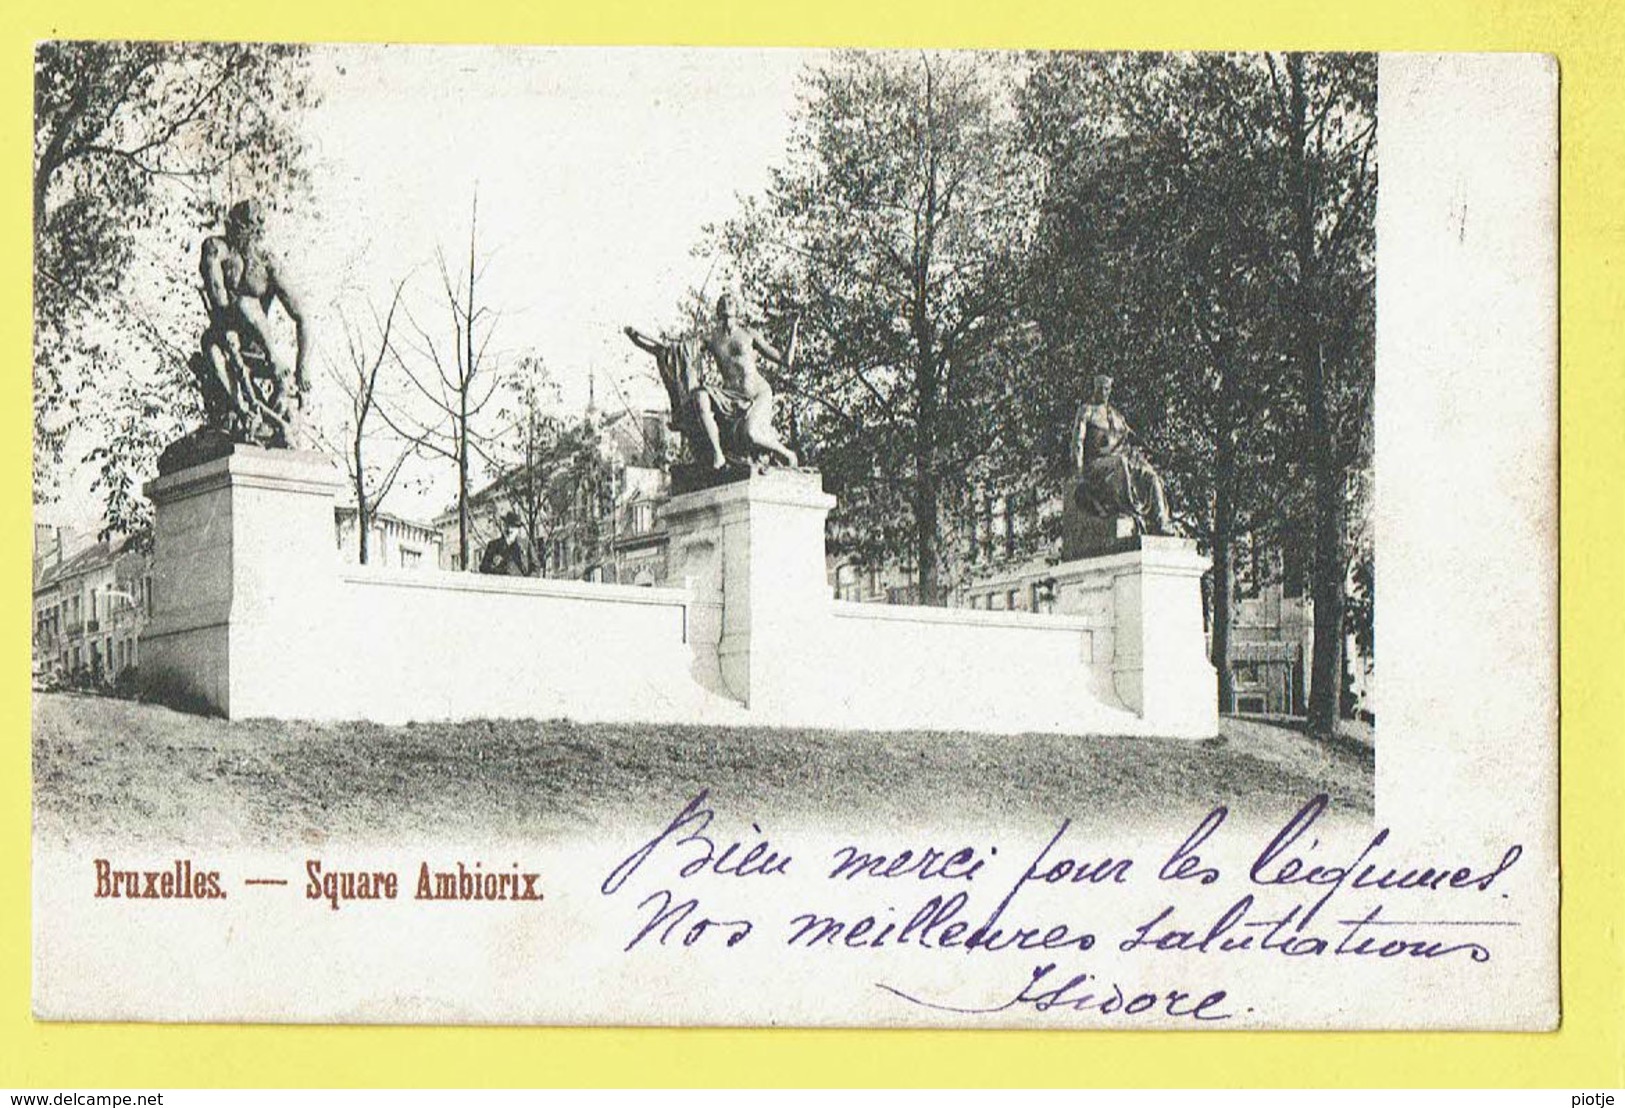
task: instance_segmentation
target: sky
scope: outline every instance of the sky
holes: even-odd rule
[[[342,400],[323,375],[324,358],[342,363],[345,354],[341,315],[365,321],[370,303],[384,309],[395,281],[409,277],[406,298],[421,323],[446,319],[434,253],[442,247],[455,271],[466,260],[471,206],[478,190],[479,297],[498,314],[490,354],[505,366],[526,351],[542,354],[559,386],[562,408],[579,412],[587,402],[589,372],[595,374],[598,406],[612,411],[622,403],[612,379],[632,404],[662,397],[650,360],[620,333],[628,323],[650,331],[675,322],[684,290],[707,280],[711,259],[693,254],[705,224],[732,216],[742,195],[761,192],[784,154],[801,70],[820,55],[807,51],[383,46],[315,47],[311,70],[323,100],[301,123],[312,178],[309,201],[271,218],[267,235],[315,316],[313,369],[319,406]],[[455,492],[448,475],[420,466],[419,481],[385,506],[403,515],[432,516]],[[58,515],[99,516],[87,479],[76,480]],[[719,265],[707,288],[717,293],[729,279]]]
[[[314,63],[326,99],[307,121],[314,194],[309,208],[286,221],[290,239],[305,244],[301,278],[324,309],[385,300],[394,281],[411,273],[410,298],[426,317],[438,294],[437,245],[458,269],[466,257],[472,202],[478,190],[478,255],[489,262],[479,293],[500,315],[492,349],[506,361],[522,351],[540,352],[552,366],[568,407],[585,404],[589,366],[605,374],[644,376],[648,356],[633,349],[619,330],[628,323],[649,329],[672,320],[684,289],[706,279],[710,259],[693,255],[704,225],[735,213],[739,196],[766,188],[770,166],[782,158],[804,52],[402,47],[322,47]]]

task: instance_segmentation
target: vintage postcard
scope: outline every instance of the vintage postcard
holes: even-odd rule
[[[36,46],[34,154],[33,1011],[44,1020],[1176,1029],[1553,1029],[1559,1025],[1557,791],[1557,68],[1543,55],[830,51],[43,41]]]

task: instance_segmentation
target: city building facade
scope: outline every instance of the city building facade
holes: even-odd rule
[[[41,525],[34,530],[32,668],[36,680],[109,684],[117,681],[120,674],[140,664],[140,633],[154,610],[153,581],[150,535],[144,531],[112,540],[100,540],[69,528]],[[434,568],[440,561],[441,532],[432,526],[381,512],[373,518],[368,563],[401,568]],[[335,540],[342,561],[358,562],[355,507],[339,506],[335,511]]]
[[[99,683],[111,681],[139,661],[139,632],[152,611],[152,582],[148,534],[143,532],[112,541],[78,541],[71,530],[49,527],[36,529],[32,660],[35,677],[47,680],[80,679]]]
[[[443,564],[444,532],[434,524],[414,521],[385,512],[374,512],[369,521],[368,564],[394,568],[417,569],[437,568]],[[338,547],[345,561],[355,564],[360,561],[360,547],[357,529],[358,513],[354,505],[339,505],[335,512],[335,527]]]
[[[666,579],[666,537],[659,521],[659,508],[670,494],[666,465],[673,438],[664,410],[629,410],[603,415],[591,406],[583,417],[582,441],[593,444],[594,458],[550,459],[551,471],[535,475],[534,482],[548,487],[534,551],[538,575],[550,578],[653,585]],[[525,486],[531,475],[516,469],[479,488],[469,497],[469,560],[476,564],[485,544],[502,534],[502,516],[514,510],[524,518]],[[452,504],[432,522],[441,534],[440,567],[453,572],[465,569],[458,554],[458,509]]]

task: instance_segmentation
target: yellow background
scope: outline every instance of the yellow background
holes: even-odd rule
[[[486,3],[401,0],[371,6],[326,0],[265,0],[261,3],[23,0],[0,13],[0,353],[13,369],[0,373],[0,554],[11,584],[0,592],[0,704],[0,1088],[251,1086],[714,1085],[1484,1086],[1619,1087],[1625,1084],[1625,246],[1625,3],[1494,0],[1356,0],[1348,3],[976,0],[661,3],[657,2]],[[204,1027],[36,1024],[29,1016],[29,563],[31,55],[37,38],[110,37],[481,42],[1540,51],[1559,57],[1562,83],[1562,642],[1563,1028],[1555,1034],[986,1032]]]

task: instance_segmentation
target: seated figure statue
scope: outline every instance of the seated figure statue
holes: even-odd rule
[[[1074,429],[1073,450],[1076,507],[1088,515],[1107,518],[1125,516],[1132,519],[1138,534],[1163,535],[1172,533],[1165,491],[1160,478],[1132,441],[1136,433],[1110,401],[1113,382],[1111,376],[1099,375],[1094,378],[1094,394],[1079,407]]]
[[[634,344],[654,355],[670,400],[673,427],[683,434],[696,463],[717,471],[725,469],[731,461],[749,465],[759,458],[772,458],[794,468],[798,463],[797,455],[781,441],[771,425],[774,411],[772,388],[755,367],[758,355],[787,368],[794,355],[782,355],[757,332],[739,322],[734,315],[732,297],[725,293],[718,301],[715,327],[706,335],[664,342],[628,326],[624,331]],[[710,352],[722,380],[708,383],[700,371],[701,350]],[[706,445],[704,455],[695,445],[700,441]]]

